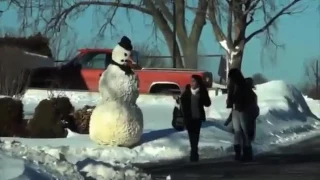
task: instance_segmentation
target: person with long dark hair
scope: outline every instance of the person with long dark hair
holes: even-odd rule
[[[185,126],[188,132],[191,150],[190,153],[190,161],[195,162],[199,160],[198,145],[200,133],[202,122],[206,120],[206,117],[204,107],[208,107],[212,104],[209,96],[208,91],[203,81],[201,76],[197,75],[191,75],[191,83],[187,85],[184,91],[181,96],[181,108],[183,113]]]
[[[234,142],[235,160],[250,161],[252,160],[252,148],[251,144],[252,140],[252,130],[248,128],[251,125],[248,123],[251,123],[250,110],[254,101],[254,97],[252,93],[253,92],[252,87],[248,86],[248,83],[239,69],[231,69],[228,74],[229,81],[228,85],[227,108],[232,108],[232,122],[234,133]],[[241,152],[244,154],[241,156]]]

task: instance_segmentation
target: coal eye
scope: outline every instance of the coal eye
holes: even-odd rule
[[[127,57],[129,55],[126,53],[124,53],[124,56]]]
[[[125,60],[121,60],[121,62],[125,62]]]

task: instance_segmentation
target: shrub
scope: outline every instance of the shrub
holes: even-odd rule
[[[27,135],[25,133],[25,129],[23,121],[23,104],[21,100],[10,98],[12,97],[3,97],[5,98],[0,98],[0,111],[1,117],[0,122],[0,136],[3,137],[23,136]]]
[[[76,111],[75,112],[73,116],[74,116],[74,123],[76,127],[76,131],[75,132],[82,134],[89,134],[89,127],[90,119],[92,112],[95,107],[96,106],[90,106],[86,105],[86,106],[81,109],[80,109]]]
[[[62,122],[69,118],[74,109],[70,101],[67,97],[57,97],[59,98],[54,98],[42,100],[37,106],[35,110],[34,117],[29,121],[28,125],[28,129],[29,133],[32,138],[62,138],[67,136],[67,132],[65,129],[65,124]]]

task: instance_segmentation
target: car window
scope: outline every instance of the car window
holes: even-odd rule
[[[93,54],[89,54],[82,60],[81,64],[82,68],[95,69],[105,69],[106,67],[106,53],[95,53]]]

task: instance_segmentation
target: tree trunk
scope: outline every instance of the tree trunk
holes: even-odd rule
[[[184,62],[185,68],[193,69],[197,69],[198,65],[197,67],[198,57],[198,46],[197,42],[196,44],[194,44],[191,43],[187,45],[185,49],[183,49],[184,58]]]
[[[235,68],[237,68],[241,70],[242,61],[243,55],[243,50],[240,50],[238,53],[232,56],[232,54],[229,54],[230,59],[231,57],[231,62],[232,62],[230,66],[230,69]]]

